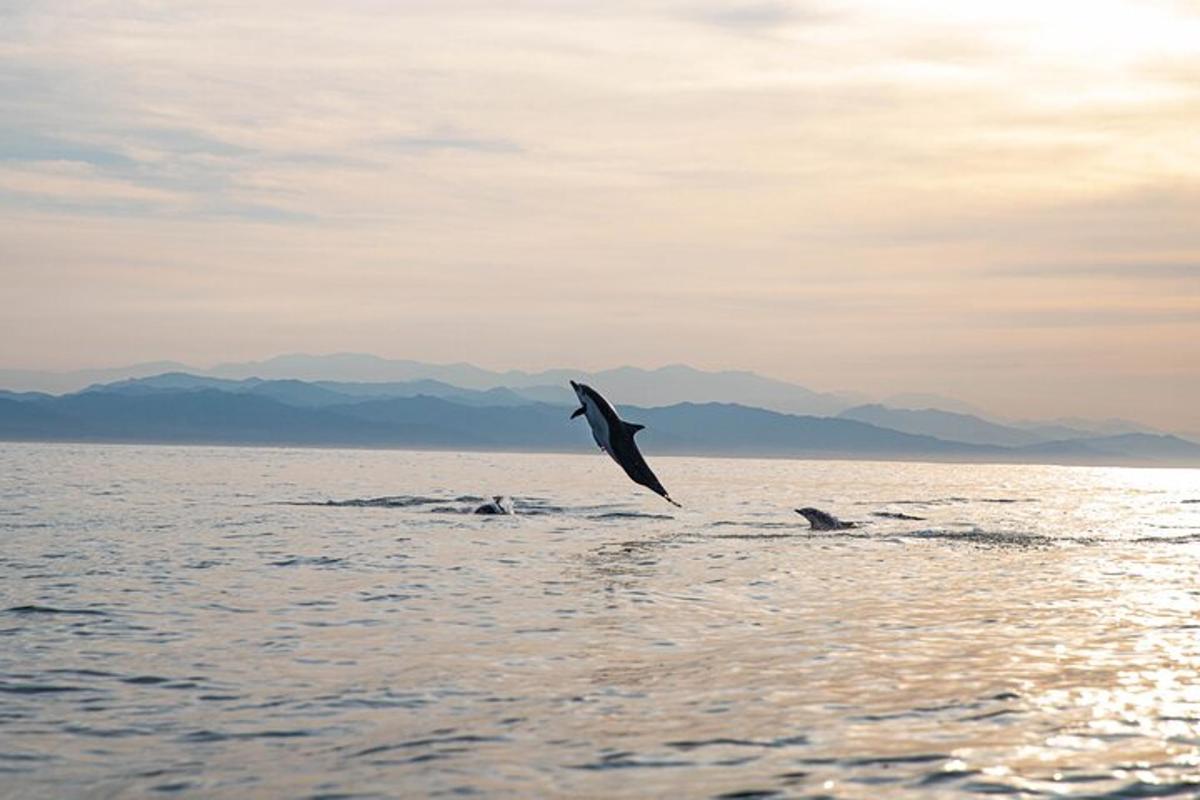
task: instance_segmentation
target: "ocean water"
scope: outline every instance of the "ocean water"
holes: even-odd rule
[[[682,510],[630,484],[606,457],[331,450],[0,444],[0,797],[850,797],[1200,797],[1200,471],[649,457]],[[791,509],[808,504],[865,524],[853,530],[816,534]],[[513,496],[517,515],[485,517],[466,513],[492,493]]]

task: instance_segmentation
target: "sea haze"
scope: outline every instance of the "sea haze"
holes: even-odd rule
[[[915,798],[984,794],[1096,797],[1192,796],[1199,787],[1195,758],[1200,732],[1195,561],[1200,554],[1200,471],[656,457],[651,462],[683,510],[631,485],[604,456],[307,449],[9,443],[0,447],[0,795],[17,797],[174,796],[213,798],[478,796]],[[791,508],[812,505],[861,524],[856,530],[814,534]],[[514,497],[515,516],[477,517],[470,510],[493,493]]]

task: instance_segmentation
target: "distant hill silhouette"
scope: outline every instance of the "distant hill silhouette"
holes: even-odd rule
[[[932,393],[910,393],[892,394],[882,399],[880,404],[890,408],[906,410],[922,410],[931,409],[975,416],[987,419],[990,415],[980,408],[956,399]]]
[[[0,403],[0,438],[99,441],[440,447],[525,450],[586,451],[594,448],[587,426],[571,419],[564,407],[541,404],[514,406],[471,406],[427,396],[374,399],[318,408],[292,406],[268,397],[209,389],[187,390],[160,389],[138,392],[90,391],[44,401]],[[776,455],[923,456],[985,455],[987,449],[895,432],[852,421],[786,415],[729,404],[686,404],[661,408],[621,407],[622,414],[652,426],[640,437],[661,453]]]
[[[1069,457],[1076,456],[1090,460],[1102,462],[1109,458],[1132,461],[1161,461],[1185,464],[1200,464],[1200,445],[1173,435],[1137,433],[1128,433],[1119,435],[1043,443],[1020,448],[1019,452],[1032,455]]]
[[[796,453],[854,456],[974,456],[1003,455],[1003,449],[943,440],[935,437],[909,434],[857,421],[822,417],[789,415],[735,404],[708,403],[704,404],[684,403],[660,408],[621,408],[622,415],[646,425],[647,429],[640,437],[648,447],[665,450],[680,446],[713,454],[784,455]]]
[[[1111,436],[1132,433],[1161,434],[1165,432],[1139,423],[1117,418],[1097,419],[1086,419],[1075,417],[1065,417],[1046,421],[1030,420],[1020,420],[1010,424],[1045,435],[1055,431],[1068,431],[1073,434],[1081,432],[1096,436]],[[1057,438],[1073,438],[1071,436]]]
[[[247,444],[565,451],[587,451],[595,448],[586,424],[569,419],[570,405],[535,402],[510,389],[471,390],[429,380],[385,383],[236,379],[171,373],[98,385],[81,392],[59,396],[31,393],[0,395],[0,439],[17,440]],[[846,413],[906,423],[908,432],[860,419],[794,415],[739,404],[687,402],[655,407],[620,405],[621,416],[648,426],[638,439],[649,453],[1079,463],[1200,464],[1200,446],[1176,437],[1136,433],[1061,441],[1008,444],[961,440],[910,430],[919,425],[940,431],[954,428],[977,439],[1024,433],[966,415],[943,412],[906,412],[869,406]]]
[[[151,372],[150,365],[137,365],[126,370],[84,371],[73,373],[38,373],[27,371],[0,370],[0,387],[17,390],[77,391],[91,385],[131,378],[142,378],[166,372],[230,380],[298,380],[310,383],[370,384],[430,381],[464,390],[481,391],[505,388],[525,398],[547,402],[570,402],[572,396],[566,387],[569,379],[593,382],[612,394],[641,405],[667,405],[683,401],[734,402],[790,413],[831,414],[862,401],[860,397],[816,392],[798,385],[742,371],[705,371],[678,364],[655,369],[624,367],[596,372],[571,369],[558,369],[535,372],[514,371],[496,372],[468,364],[436,364],[347,353],[319,356],[287,355],[256,362],[222,364],[210,370],[187,368],[174,363]]]
[[[976,444],[1008,446],[1025,446],[1047,441],[1046,437],[1040,436],[1034,432],[998,424],[971,414],[959,413],[928,408],[916,410],[890,408],[876,403],[847,409],[839,414],[839,418],[856,420],[915,434],[929,435]]]
[[[44,392],[57,394],[77,391],[89,385],[130,378],[151,376],[174,371],[193,371],[185,365],[175,362],[159,361],[106,369],[92,369],[61,372],[30,370],[0,369],[0,388],[21,392],[28,391]]]
[[[290,354],[259,361],[222,364],[211,369],[190,368],[174,362],[155,362],[114,369],[53,372],[0,369],[0,397],[29,392],[62,393],[127,381],[152,379],[157,388],[197,388],[204,385],[229,391],[241,383],[243,391],[316,407],[335,404],[338,398],[312,390],[312,386],[353,397],[434,396],[477,405],[520,405],[528,401],[567,405],[575,401],[566,380],[579,378],[628,403],[644,406],[663,406],[686,402],[723,402],[800,415],[831,416],[872,401],[860,393],[814,391],[803,386],[743,371],[706,371],[679,364],[652,369],[623,367],[595,372],[572,369],[554,369],[537,372],[488,370],[468,363],[438,364],[353,353],[323,355]],[[894,410],[937,411],[967,415],[1004,428],[1030,431],[1034,443],[1130,433],[1165,433],[1127,420],[1005,420],[955,399],[935,394],[910,393],[893,395],[881,404]],[[876,424],[915,433],[952,438],[960,434],[952,428],[926,427],[912,421],[880,420]],[[985,434],[966,439],[972,443],[1019,443],[1023,437],[1009,433],[999,437]],[[204,383],[199,379],[230,382],[226,384]]]
[[[129,379],[86,387],[85,391],[112,393],[141,394],[168,391],[211,389],[232,393],[270,397],[292,405],[319,407],[349,403],[367,398],[429,396],[450,399],[467,405],[496,406],[526,405],[532,402],[549,402],[553,404],[570,405],[575,402],[574,393],[567,387],[539,387],[518,391],[502,387],[485,390],[471,390],[429,379],[382,383],[325,381],[309,382],[292,379],[263,380],[259,378],[227,379],[176,372],[142,378]]]

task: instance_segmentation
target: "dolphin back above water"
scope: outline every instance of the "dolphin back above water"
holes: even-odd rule
[[[671,497],[645,461],[634,441],[634,435],[645,426],[620,420],[614,408],[603,396],[587,385],[571,381],[571,386],[582,405],[571,415],[572,419],[582,415],[586,417],[596,444],[614,460],[634,482],[650,489],[674,505],[680,507]]]
[[[472,513],[482,515],[511,515],[515,514],[514,504],[511,498],[506,496],[493,496],[492,500],[477,507]]]

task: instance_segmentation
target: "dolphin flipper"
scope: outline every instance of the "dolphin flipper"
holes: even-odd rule
[[[576,410],[571,414],[570,418],[574,419],[586,413],[586,408],[582,406]]]

